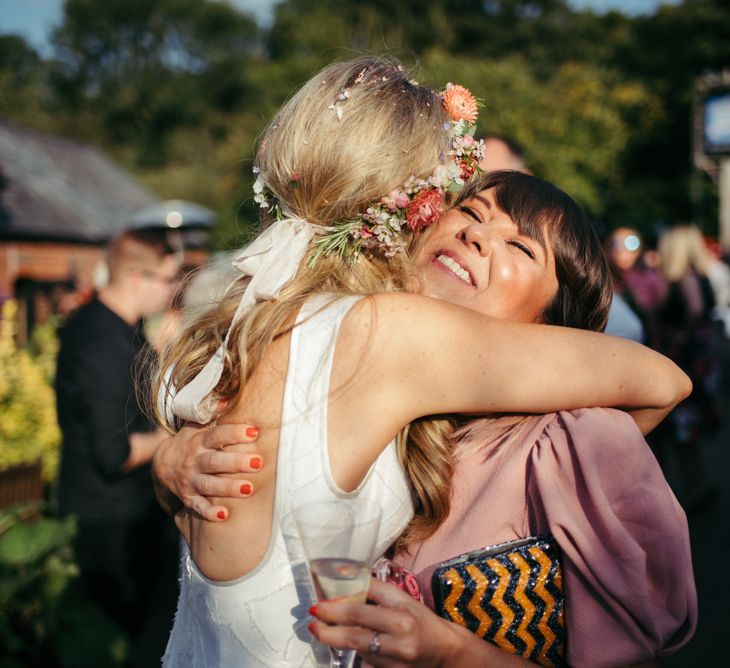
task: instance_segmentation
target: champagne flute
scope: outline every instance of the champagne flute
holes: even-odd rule
[[[294,508],[293,514],[318,600],[326,600],[336,598],[348,598],[354,602],[365,603],[382,512],[380,505],[368,500],[355,498],[351,499],[331,499],[309,502]],[[356,651],[330,648],[330,668],[346,668],[352,665]]]

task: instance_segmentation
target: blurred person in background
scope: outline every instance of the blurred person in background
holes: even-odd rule
[[[142,318],[161,312],[168,306],[177,282],[179,261],[159,232],[126,232],[112,242],[107,253],[108,283],[86,304],[73,313],[62,330],[55,385],[62,442],[59,482],[60,511],[64,515],[73,514],[79,520],[75,549],[82,581],[90,596],[128,633],[133,645],[133,665],[148,666],[158,663],[172,620],[176,596],[176,539],[154,499],[149,463],[165,433],[151,422],[142,397],[134,391],[140,360],[152,353],[142,328]]]
[[[505,135],[493,133],[483,136],[484,146],[484,156],[478,166],[485,172],[490,172],[502,170],[512,170],[532,174],[531,170],[527,166],[524,159],[523,149],[515,140]]]
[[[633,297],[627,291],[624,281],[624,273],[632,268],[639,256],[640,241],[637,234],[627,228],[619,228],[610,234],[604,242],[604,249],[612,275],[613,296],[605,331],[609,334],[620,336],[643,343],[645,339],[644,323],[638,314],[638,309],[635,305]]]
[[[609,323],[606,329],[606,333],[627,336],[656,347],[656,310],[666,295],[666,282],[658,267],[659,263],[658,255],[649,238],[643,239],[637,230],[629,227],[619,227],[610,234],[606,246],[607,255],[614,279],[614,298],[615,304],[609,317]]]
[[[721,246],[715,239],[705,239],[708,250],[708,257],[707,276],[713,289],[715,304],[713,311],[713,318],[721,324],[724,337],[730,339],[730,266],[723,258]]]
[[[695,225],[681,224],[664,230],[660,238],[658,247],[663,275],[667,283],[667,294],[657,310],[657,349],[675,361],[691,377],[694,388],[692,394],[674,410],[669,419],[657,431],[654,441],[659,459],[665,464],[669,448],[677,454],[679,474],[682,478],[685,505],[688,510],[696,508],[709,498],[713,489],[702,462],[699,446],[702,437],[713,433],[718,426],[719,412],[716,399],[719,382],[719,369],[713,346],[712,310],[715,304],[715,296],[707,273],[710,259],[700,230]]]

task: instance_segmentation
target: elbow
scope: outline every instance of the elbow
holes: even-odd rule
[[[693,385],[691,380],[686,373],[682,372],[683,378],[683,385],[679,400],[676,402],[678,403],[683,400],[690,396],[693,390]]]
[[[666,384],[666,396],[662,398],[662,407],[670,410],[690,395],[693,389],[693,385],[691,380],[688,375],[672,362],[672,378],[671,382]]]

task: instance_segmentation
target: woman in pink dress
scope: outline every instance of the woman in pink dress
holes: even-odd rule
[[[373,580],[370,599],[379,606],[338,602],[322,603],[312,610],[314,634],[326,644],[357,649],[373,666],[425,666],[512,665],[513,657],[496,655],[493,646],[458,625],[437,616],[432,610],[445,611],[434,599],[433,577],[441,563],[482,548],[533,536],[551,536],[559,549],[565,599],[566,653],[553,661],[534,643],[529,659],[543,664],[599,667],[636,665],[675,651],[690,639],[696,627],[697,606],[686,518],[635,422],[625,413],[613,409],[592,408],[535,416],[493,417],[469,421],[455,435],[450,513],[435,530],[416,516],[412,524],[418,528],[400,541],[396,562],[416,575],[426,607],[392,585]],[[494,188],[497,207],[512,220],[521,220],[519,189],[502,185],[515,178],[497,175],[469,186],[461,199],[492,227],[495,222],[469,200],[477,188]],[[571,314],[555,314],[552,323],[599,330],[607,316],[607,303],[599,313],[576,300]],[[491,313],[518,322],[523,314],[513,309],[513,294],[494,292]],[[567,279],[610,285],[610,277],[604,268],[597,272],[584,270]],[[448,230],[441,224],[428,234],[419,253],[427,253]],[[549,228],[544,233],[558,256],[560,245],[571,242]],[[506,651],[519,653],[520,638],[501,643]],[[561,288],[566,285],[566,274],[557,277]]]

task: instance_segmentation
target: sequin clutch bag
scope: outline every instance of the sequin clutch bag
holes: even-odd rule
[[[566,666],[565,654],[564,596],[559,549],[553,537],[547,534],[508,542],[463,554],[440,564],[432,576],[432,588],[436,612],[443,617],[467,628],[475,634],[507,651],[544,666]]]

